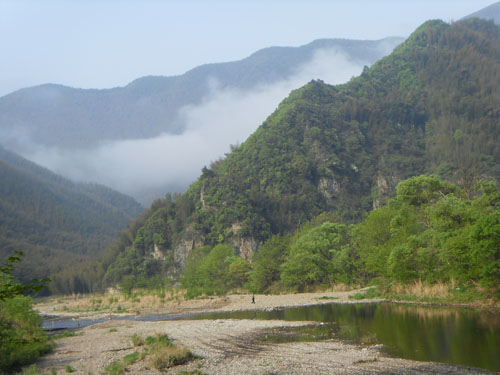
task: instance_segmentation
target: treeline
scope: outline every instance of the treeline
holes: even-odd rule
[[[236,256],[232,247],[227,245],[199,248],[191,254],[181,280],[190,297],[203,294],[222,294],[232,289],[245,288],[251,291],[264,293],[288,290],[305,291],[340,283],[351,285],[364,285],[376,279],[391,282],[404,283],[419,280],[429,284],[454,281],[462,285],[479,284],[486,288],[498,288],[500,284],[500,192],[495,183],[483,181],[477,183],[472,193],[432,175],[423,175],[400,182],[397,187],[397,195],[384,206],[372,211],[358,224],[349,225],[330,221],[332,218],[324,214],[305,224],[292,235],[275,235],[265,242],[250,263]]]

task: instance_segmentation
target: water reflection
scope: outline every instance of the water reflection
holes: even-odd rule
[[[360,342],[367,337],[374,337],[377,342],[384,345],[384,350],[393,356],[423,361],[432,361],[456,364],[500,371],[500,314],[457,308],[440,308],[382,303],[380,304],[353,304],[347,305],[333,304],[268,311],[256,311],[208,314],[199,315],[197,319],[275,319],[297,321],[314,321],[335,323],[339,328],[337,332],[340,338]]]

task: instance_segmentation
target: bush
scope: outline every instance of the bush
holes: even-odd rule
[[[12,371],[21,367],[37,361],[40,356],[51,351],[54,344],[42,330],[41,323],[39,316],[31,309],[32,301],[29,297],[18,296],[0,302],[0,373]]]
[[[150,361],[152,366],[159,370],[182,364],[187,362],[193,358],[193,354],[186,348],[182,346],[161,346],[154,348],[151,354]]]
[[[134,333],[134,334],[131,338],[132,342],[135,347],[139,346],[143,346],[144,344],[144,339],[138,335]]]

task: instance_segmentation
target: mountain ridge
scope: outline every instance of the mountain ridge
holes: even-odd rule
[[[222,160],[212,163],[183,195],[174,200],[170,199],[156,202],[151,214],[133,231],[126,232],[130,240],[116,243],[109,249],[116,261],[108,264],[105,281],[112,284],[120,281],[123,274],[134,274],[139,279],[149,274],[178,274],[192,250],[204,245],[213,246],[224,242],[234,247],[236,253],[248,260],[271,235],[293,233],[301,224],[321,214],[330,212],[346,222],[357,222],[371,209],[381,205],[391,197],[398,182],[423,173],[434,173],[461,184],[466,192],[480,177],[489,176],[499,179],[500,142],[498,128],[498,104],[500,97],[500,29],[491,22],[472,19],[449,24],[439,20],[428,21],[392,52],[346,84],[332,86],[316,80],[292,92],[250,137]],[[134,270],[134,264],[144,265]]]
[[[369,65],[382,55],[377,50],[379,45],[388,44],[393,46],[402,40],[393,37],[375,41],[356,41],[329,39],[318,41],[299,47],[272,47],[258,51],[244,59],[232,62],[207,64],[192,69],[181,75],[168,77],[158,76],[150,76],[138,78],[125,86],[106,89],[80,89],[54,84],[47,84],[18,90],[0,98],[0,127],[5,135],[13,129],[20,128],[23,135],[47,146],[72,147],[93,147],[97,141],[153,137],[163,132],[180,133],[183,125],[177,117],[177,112],[181,107],[198,103],[208,92],[207,78],[212,77],[220,82],[222,88],[229,86],[243,89],[251,87],[258,83],[271,83],[289,76],[298,65],[307,61],[320,43],[323,48],[337,48],[351,54],[351,58]],[[16,143],[15,136],[7,140]],[[59,137],[53,138],[54,131]]]

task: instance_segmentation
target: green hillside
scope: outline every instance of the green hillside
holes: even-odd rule
[[[383,204],[391,196],[400,181],[416,175],[434,173],[459,185],[470,196],[475,182],[481,177],[496,179],[500,177],[499,107],[500,73],[500,29],[492,22],[471,19],[449,25],[441,21],[429,21],[418,29],[388,57],[384,58],[345,85],[331,86],[317,80],[292,93],[247,141],[233,149],[224,159],[212,163],[186,193],[176,198],[157,201],[137,225],[129,228],[108,251],[106,283],[115,283],[125,278],[146,279],[155,274],[179,274],[192,250],[205,245],[213,246],[224,243],[235,249],[237,255],[249,259],[271,235],[292,233],[304,223],[325,212],[347,223],[359,222],[368,211]]]
[[[137,217],[142,210],[139,204],[129,197],[102,186],[85,184],[75,184],[8,151],[0,148],[0,257],[4,258],[12,254],[14,250],[23,251],[26,255],[18,274],[24,282],[34,277],[55,277],[55,290],[59,289],[56,283],[65,284],[60,279],[60,274],[69,273],[71,269],[99,256],[103,251],[127,225],[129,221]]]

